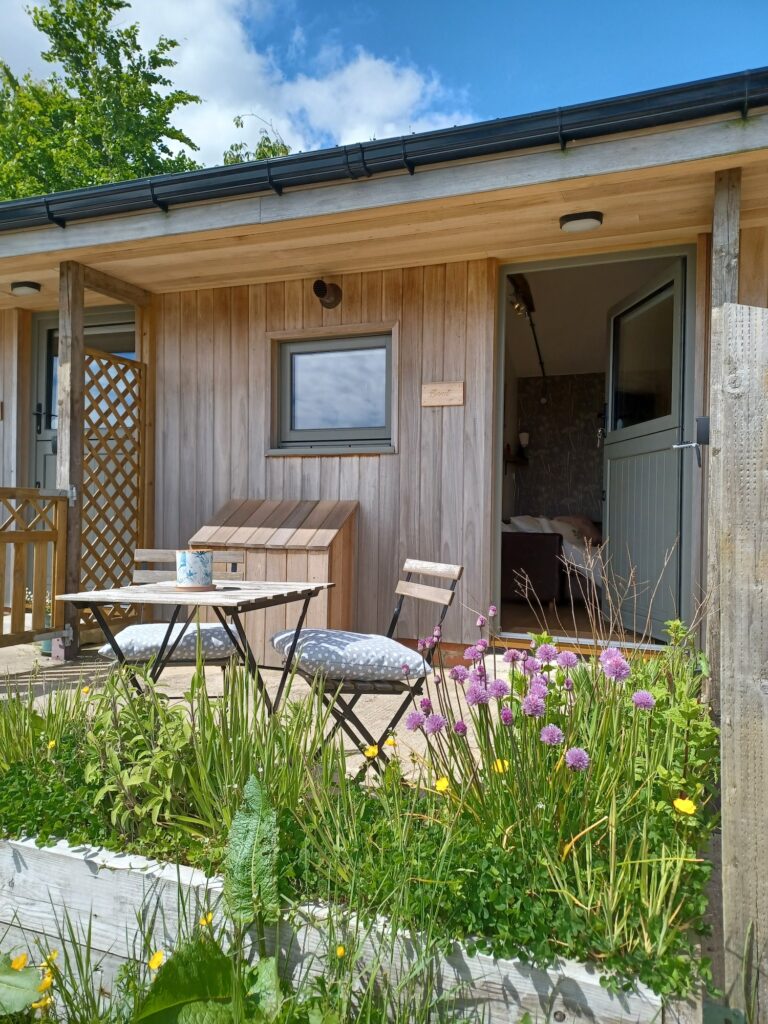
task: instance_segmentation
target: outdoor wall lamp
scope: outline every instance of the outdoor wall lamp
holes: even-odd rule
[[[313,292],[323,307],[327,309],[332,309],[338,306],[342,300],[342,289],[338,284],[332,283],[328,284],[323,279],[316,279],[313,285]]]
[[[603,213],[599,211],[586,211],[582,212],[573,213],[561,216],[559,220],[560,229],[565,232],[572,233],[578,233],[593,230],[601,226],[603,222]]]
[[[17,281],[11,283],[10,290],[12,294],[22,296],[38,294],[41,290],[41,286],[40,283],[32,281]]]

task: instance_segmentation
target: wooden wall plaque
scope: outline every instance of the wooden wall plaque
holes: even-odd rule
[[[464,381],[444,381],[422,384],[422,390],[421,403],[422,407],[459,406],[464,406]]]

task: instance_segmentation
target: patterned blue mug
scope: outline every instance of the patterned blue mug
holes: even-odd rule
[[[176,550],[176,566],[177,586],[181,588],[211,588],[213,581],[213,550]]]

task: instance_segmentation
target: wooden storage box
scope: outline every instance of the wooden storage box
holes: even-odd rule
[[[190,540],[189,547],[245,552],[245,580],[331,582],[335,586],[311,601],[305,625],[320,628],[351,629],[354,625],[352,600],[355,581],[356,528],[358,502],[341,501],[234,499],[221,508]],[[295,627],[301,608],[300,602],[292,605],[250,613],[243,618],[248,638],[259,664],[276,664],[277,656],[269,643],[270,636],[282,629]]]

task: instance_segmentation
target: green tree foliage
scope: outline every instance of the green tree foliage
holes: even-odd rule
[[[271,124],[267,127],[262,127],[259,131],[259,136],[254,150],[249,149],[247,143],[242,142],[234,143],[226,150],[223,156],[224,165],[236,164],[269,158],[285,156],[290,153],[290,149],[277,131]],[[241,130],[244,126],[245,120],[243,116],[234,117],[234,126]]]
[[[0,59],[0,199],[9,199],[199,167],[180,147],[198,148],[171,120],[178,108],[200,101],[198,96],[175,88],[165,72],[177,64],[171,55],[178,43],[162,35],[153,47],[143,51],[138,39],[139,25],[115,26],[114,19],[130,5],[124,0],[48,0],[47,4],[29,9],[34,25],[48,37],[48,47],[41,56],[56,67],[50,76],[38,81],[29,73],[18,79],[4,60]]]

